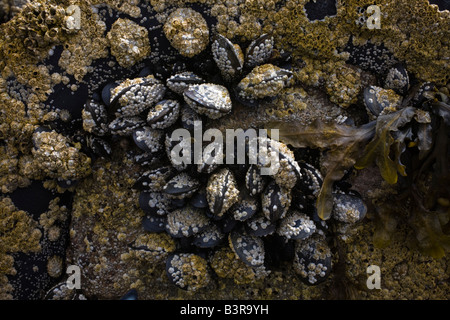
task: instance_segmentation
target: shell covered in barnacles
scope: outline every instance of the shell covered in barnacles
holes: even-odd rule
[[[210,175],[207,185],[206,191],[207,199],[210,211],[216,216],[220,217],[235,203],[239,200],[239,190],[237,185],[236,180],[232,172],[227,168],[223,168]]]
[[[267,186],[261,195],[262,211],[266,218],[273,222],[274,221],[284,218],[290,207],[292,198],[291,194],[291,190],[282,187],[278,185],[275,181],[271,181]]]
[[[204,84],[192,85],[185,90],[183,94],[185,102],[199,114],[203,114],[212,119],[217,119],[229,113],[232,108],[232,103],[230,95],[227,88],[221,85],[210,83],[206,83]]]
[[[215,247],[221,244],[225,241],[226,237],[225,233],[223,233],[217,225],[212,222],[209,226],[202,231],[194,235],[194,239],[192,243],[196,246],[200,248],[210,248]]]
[[[173,125],[177,120],[179,116],[180,112],[180,105],[178,101],[174,100],[166,99],[168,100],[163,100],[159,102],[153,107],[149,111],[147,118],[147,124],[149,124],[152,129],[164,129],[169,127]]]
[[[364,103],[370,115],[378,116],[381,114],[386,114],[393,111],[396,111],[396,108],[400,106],[403,98],[394,91],[395,90],[381,88],[376,86],[368,86],[364,91]]]
[[[253,68],[257,66],[257,65],[261,65],[267,62],[271,57],[274,45],[274,41],[273,37],[268,34],[264,34],[259,37],[251,42],[249,46],[247,47],[245,57],[245,66],[248,68]]]
[[[168,213],[171,208],[171,200],[166,194],[162,192],[142,191],[139,196],[139,203],[140,207],[145,213],[149,214],[164,215]]]
[[[273,222],[268,219],[264,215],[260,213],[255,215],[246,221],[246,230],[249,235],[251,235],[259,237],[264,237],[266,236],[274,233],[276,229],[276,222]]]
[[[229,242],[230,246],[240,260],[241,260],[247,265],[251,267],[257,267],[263,265],[265,253],[264,248],[264,244],[261,238],[247,234],[244,230],[233,230],[229,235]]]
[[[240,81],[236,88],[239,98],[243,100],[252,102],[255,100],[262,99],[268,97],[273,97],[280,93],[285,88],[293,84],[293,73],[290,71],[271,64],[265,64],[256,67],[245,77]]]
[[[190,8],[178,8],[170,14],[163,28],[164,34],[174,48],[183,56],[191,58],[206,49],[209,42],[209,29],[206,21],[200,13]]]
[[[163,189],[166,194],[171,198],[180,199],[186,198],[191,196],[197,191],[200,186],[200,182],[196,179],[187,173],[183,172],[174,177],[170,180],[166,184]]]
[[[140,117],[134,116],[135,117],[117,118],[110,122],[108,126],[111,133],[111,134],[115,135],[124,136],[129,136],[133,134],[137,129],[145,125],[145,122]]]
[[[85,105],[82,111],[83,127],[85,131],[93,134],[98,136],[102,136],[106,135],[109,131],[108,126],[108,117],[106,109],[104,105],[99,102],[92,100],[88,100]]]
[[[110,110],[114,111],[116,117],[132,117],[140,114],[162,99],[167,88],[157,79],[152,75],[149,76],[125,80],[111,90]]]
[[[333,196],[334,200],[334,204],[332,214],[333,218],[342,222],[347,223],[355,223],[363,219],[367,212],[367,207],[361,198],[355,195],[349,194],[335,193]]]
[[[166,274],[173,284],[182,289],[190,291],[195,291],[208,285],[211,279],[208,266],[206,260],[198,255],[190,253],[176,253],[169,256],[166,262]]]
[[[264,189],[266,185],[267,180],[265,176],[261,175],[260,168],[256,165],[251,165],[248,169],[245,176],[245,184],[247,189],[250,193],[252,195],[256,195],[261,193]]]
[[[306,239],[296,241],[295,254],[293,265],[296,272],[305,283],[311,285],[317,285],[325,280],[331,272],[332,264],[332,256],[331,251],[324,237],[316,233],[316,234]]]
[[[215,61],[221,73],[222,77],[227,83],[232,81],[241,74],[244,64],[244,56],[242,51],[239,45],[233,43],[228,39],[221,34],[217,34],[211,46],[211,50]]]
[[[166,80],[166,84],[169,89],[178,94],[181,95],[183,94],[185,90],[189,88],[189,86],[204,83],[205,81],[194,73],[189,71],[183,71],[185,72],[178,73],[174,75],[173,75]]]
[[[277,229],[277,233],[287,239],[292,239],[296,240],[301,239],[305,239],[312,235],[315,231],[316,227],[314,223],[306,214],[296,211],[290,211],[287,215],[281,222]]]
[[[410,87],[410,82],[408,73],[404,66],[400,64],[398,64],[389,69],[384,80],[384,89],[391,89],[395,91],[401,95],[405,95],[408,91]]]
[[[190,206],[184,206],[184,207],[172,211],[167,214],[167,219],[166,230],[172,237],[176,238],[185,237],[189,237],[202,231],[209,225],[210,221],[204,213],[203,210]]]
[[[166,184],[177,172],[172,166],[163,166],[143,172],[139,178],[138,178],[132,188],[143,190],[148,190],[156,192],[161,192]]]
[[[155,130],[146,126],[138,129],[134,130],[132,136],[135,143],[140,149],[146,152],[152,153],[156,153],[163,150],[164,146],[163,142],[164,138],[164,132],[161,130]]]

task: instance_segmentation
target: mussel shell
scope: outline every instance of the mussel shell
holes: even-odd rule
[[[333,218],[342,222],[349,223],[355,223],[363,219],[367,212],[367,207],[361,198],[356,195],[336,193],[333,194],[334,202],[332,213]]]
[[[200,115],[191,108],[190,108],[188,104],[185,104],[181,109],[181,114],[180,119],[182,127],[188,130],[193,130],[194,128],[194,122],[197,121],[201,121],[201,119]]]
[[[261,175],[260,168],[256,165],[251,165],[248,169],[245,176],[245,184],[247,189],[250,193],[252,195],[257,195],[261,193],[264,189],[266,185],[267,181],[267,180],[266,176]]]
[[[204,83],[205,81],[200,77],[193,73],[193,72],[186,71],[184,72],[178,73],[174,75],[167,79],[166,83],[167,87],[176,93],[180,95],[183,95],[184,91],[190,87],[188,86]]]
[[[163,188],[166,184],[177,172],[172,166],[164,166],[160,167],[146,171],[138,178],[133,186],[134,189],[147,190],[158,192],[163,190]]]
[[[437,91],[436,86],[434,83],[430,82],[425,82],[412,89],[413,93],[412,92],[413,96],[411,100],[412,106],[418,108],[422,107],[422,104],[426,101],[430,99],[428,94]]]
[[[139,203],[140,207],[145,213],[155,215],[166,215],[171,208],[171,199],[169,199],[165,193],[160,192],[142,191],[139,196]]]
[[[166,230],[167,218],[166,216],[155,215],[151,214],[147,214],[147,215],[143,217],[142,224],[144,230],[153,233],[160,233],[165,231]]]
[[[201,209],[195,208],[191,206],[185,206],[185,207],[178,209],[172,211],[167,214],[167,219],[166,230],[168,234],[175,238],[188,237],[192,236],[206,229],[209,225],[210,221]]]
[[[180,105],[178,101],[174,100],[166,99],[168,100],[163,100],[159,102],[153,107],[150,110],[147,116],[147,122],[152,129],[164,129],[169,127],[173,125],[177,120],[179,116],[180,112]]]
[[[155,153],[161,151],[163,148],[164,133],[162,130],[152,129],[146,126],[144,126],[133,131],[132,137],[136,145],[142,150],[149,153]]]
[[[316,227],[314,223],[306,214],[295,211],[291,211],[281,222],[277,229],[277,233],[287,239],[296,240],[301,239],[305,239],[312,235],[315,231]]]
[[[111,155],[112,154],[112,150],[110,144],[105,140],[99,137],[92,135],[87,135],[86,138],[86,146],[88,147],[89,151],[98,156],[103,157],[107,157]]]
[[[293,73],[288,70],[280,68],[271,64],[265,64],[256,67],[240,81],[236,87],[236,91],[240,99],[244,101],[248,101],[251,103],[252,101],[276,96],[285,88],[289,86],[293,83]]]
[[[120,84],[120,82],[112,82],[105,85],[102,90],[101,93],[102,100],[105,105],[109,107],[111,102],[111,90],[112,90]]]
[[[204,147],[202,152],[203,158],[203,162],[197,165],[197,171],[200,173],[210,173],[217,169],[224,161],[224,157],[223,146],[220,144],[211,143]]]
[[[134,289],[131,289],[120,298],[120,300],[138,300],[138,294],[137,290],[133,288]]]
[[[188,105],[198,113],[203,114],[212,119],[217,119],[229,113],[232,108],[231,98],[227,88],[218,84],[208,83],[196,85],[191,86],[183,92],[184,99]]]
[[[70,289],[67,285],[67,280],[56,284],[47,291],[42,300],[87,300],[85,296],[82,294],[80,289]]]
[[[232,230],[229,235],[229,240],[230,246],[237,256],[247,265],[251,267],[255,267],[262,266],[264,262],[264,258],[265,254],[263,240],[259,237],[250,235],[241,230]]]
[[[249,196],[244,198],[233,205],[229,210],[230,213],[236,221],[244,221],[250,218],[255,215],[258,211],[260,206],[258,201],[256,199]]]
[[[232,81],[241,74],[244,63],[244,57],[242,51],[239,46],[234,44],[228,39],[220,34],[217,34],[211,46],[211,49],[213,56],[215,62],[221,72],[222,77],[227,83]]]
[[[158,80],[151,75],[143,78],[128,79],[119,84],[113,91],[111,94],[111,102],[109,108],[109,113],[115,113],[115,117],[133,117],[138,115],[156,103],[156,102],[161,100],[165,93],[166,87]]]
[[[194,207],[203,209],[208,207],[208,205],[206,195],[206,190],[203,188],[202,188],[196,192],[191,198],[190,200],[190,204]]]
[[[215,247],[223,243],[226,238],[226,235],[220,230],[216,224],[210,224],[207,228],[200,232],[194,235],[194,237],[193,244],[198,247],[201,248],[210,248]]]
[[[384,109],[389,108],[397,107],[401,104],[402,97],[397,95],[393,90],[389,89],[385,89],[375,86],[369,86],[364,89],[364,103],[366,107],[374,116],[378,116],[382,113]]]
[[[267,62],[270,58],[272,54],[274,43],[273,37],[268,34],[264,34],[259,37],[251,42],[246,51],[245,66],[248,68],[253,68],[257,66],[257,65],[261,65]]]
[[[261,195],[262,199],[262,210],[267,219],[273,222],[277,220],[282,219],[286,214],[289,209],[291,202],[291,191],[287,189],[280,187],[275,181],[271,181],[267,186]]]
[[[303,177],[300,179],[298,184],[301,190],[306,194],[310,194],[317,197],[319,193],[323,183],[323,178],[321,172],[312,165],[305,162],[301,162],[300,165],[300,171]]]
[[[248,220],[246,220],[246,229],[248,234],[251,235],[259,237],[263,237],[274,233],[276,229],[276,224],[267,219],[265,216],[261,215],[257,215],[255,216],[254,216]]]
[[[216,216],[220,217],[235,203],[239,200],[239,190],[237,187],[236,181],[232,172],[228,168],[224,168],[210,175],[207,185],[207,199],[210,211]]]
[[[94,134],[98,136],[103,136],[109,133],[108,124],[108,115],[105,106],[102,104],[93,100],[88,100],[85,105],[82,111],[83,125],[83,129],[87,132]]]
[[[410,83],[408,73],[404,66],[399,63],[388,70],[387,74],[384,80],[384,88],[391,89],[395,91],[401,95],[405,95],[408,91],[410,87]]]
[[[332,266],[332,257],[330,248],[323,237],[317,234],[306,239],[296,241],[295,255],[293,265],[295,271],[300,277],[302,281],[309,285],[316,285],[324,281],[328,277],[331,272]]]
[[[171,198],[178,198],[180,199],[189,197],[197,191],[200,186],[200,182],[188,174],[183,172],[174,177],[170,180],[166,184],[163,189],[166,194]]]
[[[114,134],[122,136],[127,136],[132,135],[133,132],[137,129],[141,127],[145,124],[143,120],[141,118],[137,117],[131,117],[129,118],[117,118],[110,122],[108,127],[111,132],[111,134]]]

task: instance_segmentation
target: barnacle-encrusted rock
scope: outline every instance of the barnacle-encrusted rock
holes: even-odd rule
[[[32,151],[34,158],[34,162],[45,175],[52,178],[60,178],[64,180],[75,180],[80,179],[88,175],[91,171],[91,159],[74,147],[70,146],[69,141],[66,137],[54,131],[48,132],[42,132],[36,131],[33,136],[33,140],[35,147]]]
[[[132,66],[145,58],[149,55],[151,50],[148,35],[147,29],[128,19],[119,18],[114,23],[107,35],[108,42],[111,48],[111,53],[116,59],[120,66],[127,68]]]
[[[171,13],[166,22],[163,29],[165,35],[173,47],[177,49],[181,55],[188,57],[192,57],[203,51],[209,43],[209,29],[207,23],[200,13],[190,8],[179,8]]]

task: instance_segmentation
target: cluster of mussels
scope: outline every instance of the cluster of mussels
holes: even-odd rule
[[[322,184],[322,175],[315,166],[302,159],[296,159],[293,152],[285,144],[267,137],[258,137],[258,146],[264,145],[266,150],[257,150],[248,138],[244,148],[247,161],[243,164],[222,164],[227,150],[208,150],[209,146],[203,144],[203,153],[215,159],[198,164],[181,162],[174,158],[184,145],[183,150],[194,150],[195,138],[173,141],[172,132],[180,127],[193,132],[195,120],[207,123],[211,119],[218,119],[230,113],[234,104],[240,103],[249,108],[265,99],[269,99],[294,82],[292,72],[276,65],[273,58],[274,39],[266,33],[248,44],[245,54],[239,46],[220,34],[215,34],[211,42],[212,59],[220,77],[209,71],[199,75],[203,71],[190,69],[188,64],[175,67],[173,74],[163,79],[145,71],[136,78],[106,85],[101,94],[86,103],[83,112],[83,128],[87,132],[92,150],[102,154],[110,154],[106,136],[131,137],[140,151],[134,154],[134,160],[142,166],[143,172],[134,185],[140,192],[139,205],[146,214],[143,220],[143,228],[148,232],[165,232],[177,241],[177,251],[167,257],[166,268],[168,278],[178,287],[189,290],[198,290],[200,279],[210,278],[205,274],[200,274],[195,282],[189,273],[209,272],[208,261],[216,249],[229,246],[242,262],[259,274],[267,274],[270,267],[267,248],[282,246],[297,273],[307,284],[319,284],[331,273],[332,256],[327,241],[327,226],[315,213],[315,201]],[[183,55],[190,58],[206,47],[203,38],[208,35],[206,25],[200,14],[188,8],[178,9],[168,18],[164,30],[171,43]],[[334,216],[335,221],[351,224],[363,218],[367,209],[358,194],[335,192]],[[261,170],[269,164],[262,162],[250,164],[248,160],[251,155],[263,151],[269,153],[275,151],[279,154],[279,170],[271,175],[263,175]],[[177,35],[190,32],[189,37],[177,37]],[[135,250],[146,250],[145,246],[135,246]],[[185,23],[176,23],[175,19],[186,19]],[[193,21],[196,27],[197,32],[191,30]],[[237,146],[232,152],[237,159]],[[174,25],[182,29],[174,33]],[[279,248],[271,251],[284,251]]]

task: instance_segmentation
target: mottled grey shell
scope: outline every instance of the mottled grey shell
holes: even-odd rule
[[[205,84],[193,85],[184,91],[183,95],[187,104],[198,113],[206,116],[212,119],[217,119],[229,113],[232,108],[232,103],[230,95],[227,88],[218,84],[206,83]]]
[[[220,217],[235,203],[239,200],[239,190],[236,181],[232,172],[228,168],[224,168],[210,175],[207,185],[207,199],[210,211],[216,216]]]
[[[166,194],[171,198],[181,199],[189,197],[197,191],[200,186],[200,182],[188,174],[183,172],[174,177],[170,180],[166,184],[163,189]]]
[[[210,222],[210,221],[201,209],[195,208],[191,206],[185,206],[185,207],[178,209],[172,211],[167,214],[167,219],[166,230],[168,234],[175,238],[188,237],[192,236],[206,229]]]
[[[121,83],[112,90],[111,97],[110,109],[115,112],[116,117],[130,117],[137,116],[160,100],[161,100],[165,93],[166,87],[158,80],[151,75],[143,78],[127,79]]]
[[[268,34],[264,34],[259,37],[251,42],[246,51],[245,64],[246,68],[253,68],[257,66],[257,65],[261,65],[267,62],[270,58],[272,54],[274,43],[273,37]]]
[[[253,236],[241,231],[233,230],[229,235],[229,240],[230,246],[237,256],[241,260],[247,265],[251,267],[257,267],[263,265],[265,256],[264,244],[261,238]]]
[[[312,235],[315,231],[316,227],[314,223],[306,214],[295,211],[290,211],[287,215],[281,222],[277,229],[277,233],[287,239],[295,239],[293,240],[301,239],[305,239]]]
[[[211,50],[213,55],[213,58],[221,73],[222,77],[226,82],[231,82],[241,74],[244,63],[244,57],[241,48],[237,44],[233,44],[230,40],[223,36],[218,33],[211,46]]]
[[[301,278],[304,282],[310,285],[316,285],[324,281],[328,277],[331,272],[332,264],[332,256],[331,251],[323,236],[316,234],[304,240],[297,240],[295,248],[295,253],[293,265],[295,271]]]
[[[335,219],[345,223],[355,223],[363,219],[367,212],[367,207],[361,198],[357,196],[348,194],[335,193],[333,194],[334,202],[332,213],[332,217]]]
[[[163,100],[159,102],[153,107],[149,111],[147,118],[147,122],[152,129],[165,129],[173,125],[177,120],[179,116],[180,112],[180,105],[177,100],[173,100],[167,99],[169,100]]]
[[[189,71],[185,71],[185,72],[178,73],[174,75],[173,75],[167,79],[166,84],[169,89],[180,95],[182,95],[186,89],[187,89],[192,85],[200,84],[205,82],[202,78],[198,76],[194,73]]]

